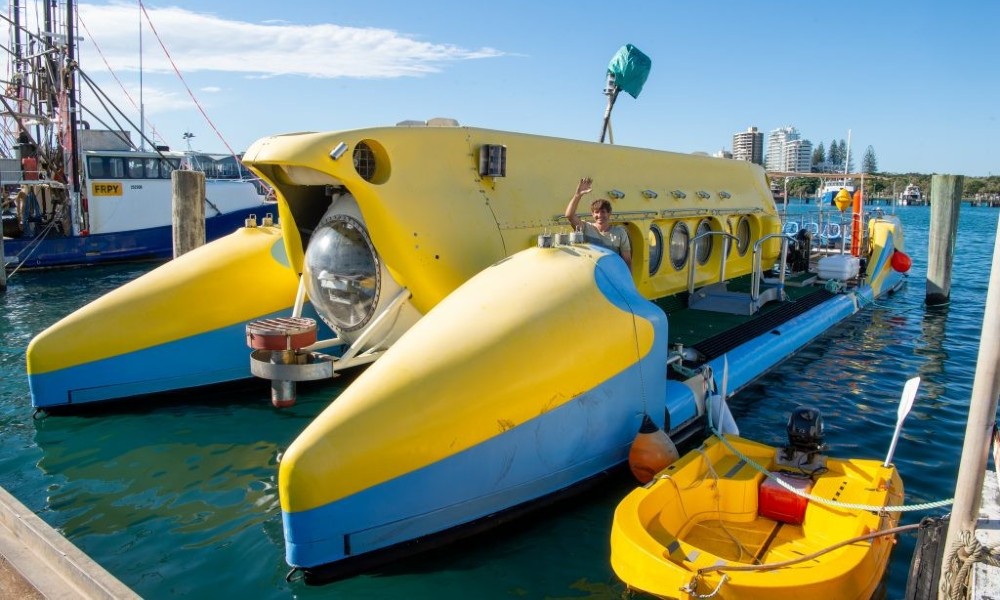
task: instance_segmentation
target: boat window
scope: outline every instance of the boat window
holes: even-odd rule
[[[155,179],[160,177],[160,168],[159,170],[160,163],[159,159],[153,158],[145,159],[145,174],[147,178],[151,178]]]
[[[106,177],[115,178],[121,178],[125,177],[125,169],[124,160],[119,157],[109,157],[106,159],[108,168],[105,175]]]
[[[732,259],[734,253],[735,247],[735,243],[732,237],[727,237],[726,239],[727,249],[726,247],[727,256],[727,260]],[[726,222],[727,233],[730,235],[734,235],[733,227],[733,223],[731,219],[727,219]]]
[[[698,264],[703,265],[707,263],[710,257],[713,246],[713,236],[707,236],[698,240],[696,243],[695,253]],[[711,223],[709,219],[704,219],[698,223],[696,230],[696,237],[708,232],[712,231]]]
[[[234,179],[239,177],[239,173],[238,164],[234,156],[226,156],[215,161],[212,176],[216,178]],[[210,174],[206,172],[206,177]]]
[[[737,225],[736,231],[737,243],[736,241],[737,250],[740,256],[746,255],[750,245],[750,237],[751,237],[749,220],[746,216],[742,216]]]
[[[100,178],[105,177],[105,165],[102,157],[90,156],[87,161],[89,177],[94,178]]]
[[[137,158],[131,158],[127,160],[128,176],[129,178],[138,179],[144,178],[144,164],[143,159]]]
[[[376,170],[376,159],[374,153],[367,143],[363,142],[359,142],[356,146],[353,153],[353,158],[355,169],[364,180],[371,182]]]
[[[690,237],[689,229],[685,223],[679,221],[674,224],[671,230],[670,239],[670,257],[671,263],[676,270],[680,270],[686,265],[688,254],[688,244]]]
[[[663,235],[661,230],[658,225],[654,224],[650,226],[648,235],[649,259],[649,274],[652,275],[658,271],[662,261],[663,253]]]
[[[175,164],[168,160],[161,159],[160,171],[161,177],[166,179],[170,179],[172,171],[175,170]]]

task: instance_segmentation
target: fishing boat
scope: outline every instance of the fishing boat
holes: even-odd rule
[[[355,573],[386,560],[503,522],[540,504],[576,492],[622,464],[647,418],[679,444],[704,437],[705,400],[726,360],[730,396],[833,326],[904,283],[903,234],[897,218],[876,214],[865,223],[858,255],[823,256],[814,246],[784,234],[762,167],[741,161],[462,126],[447,118],[363,129],[269,136],[250,146],[243,161],[275,189],[280,223],[246,227],[169,262],[93,302],[39,334],[27,348],[27,367],[33,407],[49,412],[112,400],[148,407],[160,393],[262,376],[272,380],[272,402],[279,408],[295,403],[295,382],[329,377],[347,369],[365,368],[283,453],[278,478],[288,562],[314,583]],[[631,263],[571,230],[564,214],[567,195],[585,173],[593,179],[593,198],[607,200],[631,244]]]
[[[834,200],[841,190],[846,190],[848,194],[853,195],[857,188],[852,179],[846,178],[840,179],[824,179],[823,184],[819,189],[817,193],[817,203],[825,206],[834,204]]]
[[[801,406],[788,418],[788,445],[775,447],[727,434],[714,436],[626,496],[615,510],[611,534],[611,566],[628,587],[660,597],[688,599],[712,597],[731,600],[744,598],[797,599],[808,597],[868,600],[881,582],[892,549],[899,512],[882,509],[901,506],[904,493],[901,478],[889,460],[840,459],[823,454],[823,419],[817,410]]]
[[[170,258],[173,254],[171,173],[178,168],[205,172],[205,238],[216,239],[243,225],[250,216],[277,212],[267,186],[241,165],[238,155],[215,155],[190,151],[170,151],[167,146],[153,144],[141,133],[137,141],[128,130],[91,129],[80,117],[82,110],[94,115],[77,88],[79,73],[74,47],[75,2],[65,3],[66,13],[56,11],[55,3],[44,2],[44,20],[33,33],[29,28],[29,7],[13,0],[7,17],[13,42],[9,49],[12,78],[3,93],[3,157],[0,161],[0,196],[3,200],[3,265],[12,269],[78,266],[120,261]],[[63,73],[63,77],[49,77],[52,72]]]

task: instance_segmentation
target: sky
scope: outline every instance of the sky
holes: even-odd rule
[[[855,166],[870,145],[883,172],[1000,175],[1000,49],[996,44],[1000,2],[880,1],[670,1],[618,3],[577,0],[490,1],[465,0],[344,2],[340,0],[148,0],[120,2],[91,1],[80,3],[80,68],[138,119],[139,111],[122,98],[126,89],[147,119],[146,133],[173,147],[215,152],[242,151],[262,136],[301,131],[333,131],[449,116],[468,126],[597,141],[608,99],[603,93],[608,63],[621,46],[631,43],[652,59],[651,73],[639,97],[619,96],[611,117],[614,144],[713,154],[732,147],[732,135],[753,126],[764,132],[791,125],[815,145],[848,138]]]

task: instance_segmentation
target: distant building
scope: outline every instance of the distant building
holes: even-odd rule
[[[803,140],[795,128],[790,126],[769,131],[765,167],[767,171],[809,173],[811,165],[812,145],[808,140]]]
[[[758,131],[757,127],[752,126],[748,128],[746,132],[737,133],[733,135],[732,154],[732,159],[748,161],[759,165],[763,165],[763,133]]]
[[[724,148],[722,148],[713,155],[714,157],[719,158],[724,158],[731,159],[734,157],[732,152],[729,151]]]

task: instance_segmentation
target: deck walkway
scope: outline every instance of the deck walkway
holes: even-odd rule
[[[69,600],[86,599],[114,600],[140,598],[136,594],[57,532],[5,490],[0,487],[0,598]]]

